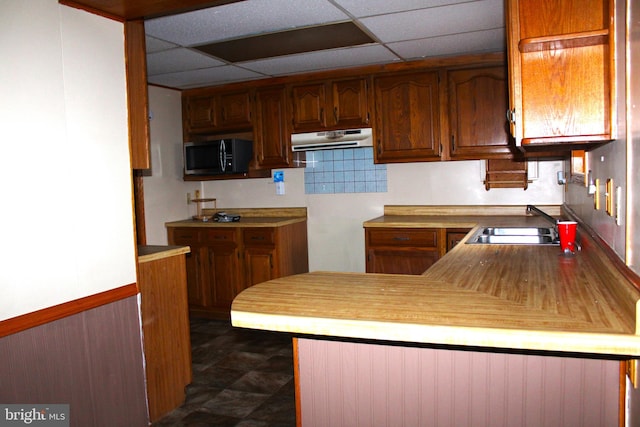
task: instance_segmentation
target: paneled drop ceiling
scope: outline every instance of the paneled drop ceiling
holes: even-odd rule
[[[149,83],[180,89],[218,85],[235,82],[324,70],[464,54],[505,51],[504,0],[245,0],[189,12],[153,18],[145,20],[148,76]],[[339,33],[345,29],[350,33]]]

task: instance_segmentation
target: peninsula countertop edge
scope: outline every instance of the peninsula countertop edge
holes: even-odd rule
[[[636,333],[636,315],[640,294],[602,255],[601,251],[588,235],[583,233],[580,237],[583,250],[572,257],[562,255],[557,246],[515,245],[483,245],[465,244],[466,238],[420,276],[327,272],[313,272],[278,279],[256,285],[242,292],[233,302],[231,316],[233,326],[312,335],[411,343],[504,349],[598,354],[616,356],[640,356],[640,337]],[[467,237],[480,225],[538,225],[542,218],[521,215],[472,215],[408,214],[402,211],[389,215],[364,222],[363,226],[397,226],[472,228]]]

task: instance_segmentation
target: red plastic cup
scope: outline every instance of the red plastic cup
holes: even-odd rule
[[[573,221],[560,221],[557,223],[560,245],[562,252],[575,252],[575,240],[576,236],[577,222]]]

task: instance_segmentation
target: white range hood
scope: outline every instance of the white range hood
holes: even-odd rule
[[[292,134],[291,139],[293,152],[301,151],[320,150],[346,148],[368,147],[372,146],[372,128],[362,128],[360,129],[338,130]]]

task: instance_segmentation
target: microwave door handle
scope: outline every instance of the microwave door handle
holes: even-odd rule
[[[226,147],[223,139],[220,142],[220,149],[219,153],[220,167],[222,172],[225,172],[226,166]]]

